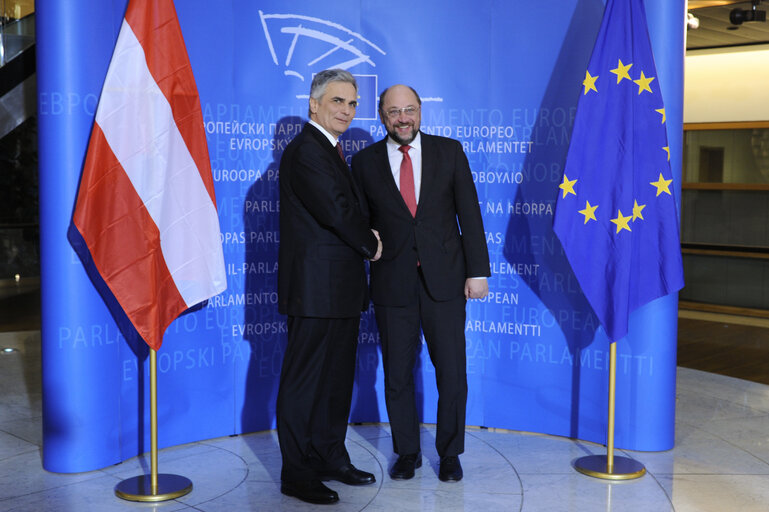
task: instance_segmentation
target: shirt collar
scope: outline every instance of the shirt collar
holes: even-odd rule
[[[338,139],[331,134],[318,123],[312,119],[308,122],[315,127],[328,139],[332,146],[336,146]]]
[[[413,148],[417,150],[421,151],[421,132],[417,130],[417,133],[414,139],[408,145]],[[403,145],[395,141],[389,136],[387,138],[387,144],[390,149],[398,150],[398,148]]]

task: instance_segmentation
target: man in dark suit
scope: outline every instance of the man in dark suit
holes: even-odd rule
[[[364,257],[375,261],[381,254],[382,246],[361,210],[357,191],[337,139],[347,129],[355,114],[357,103],[357,84],[349,72],[337,69],[319,72],[312,81],[309,103],[310,121],[285,149],[280,164],[280,238],[278,280],[279,311],[287,316],[288,340],[281,373],[277,404],[277,427],[282,457],[281,492],[311,503],[332,503],[338,501],[338,494],[324,485],[321,480],[337,480],[350,485],[363,485],[375,482],[374,475],[354,468],[344,445],[351,401],[360,314],[368,305]]]
[[[435,371],[439,395],[436,446],[440,459],[439,478],[443,481],[460,481],[463,475],[458,455],[463,452],[467,390],[465,343],[466,299],[484,298],[488,292],[489,258],[477,195],[467,159],[458,141],[419,132],[421,101],[415,90],[403,85],[394,85],[380,95],[379,114],[389,137],[360,151],[352,159],[353,174],[364,195],[363,203],[372,227],[379,232],[384,245],[381,259],[371,265],[371,292],[382,343],[386,403],[397,460],[389,472],[392,479],[410,479],[422,462],[413,372],[422,330]]]

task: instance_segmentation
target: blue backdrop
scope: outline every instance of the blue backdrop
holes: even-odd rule
[[[539,0],[418,1],[404,14],[381,3],[339,0],[331,13],[323,2],[234,0],[215,4],[204,0],[177,1],[177,10],[201,98],[216,189],[229,290],[171,324],[159,354],[159,446],[274,428],[274,408],[286,330],[285,318],[277,313],[278,164],[282,150],[306,120],[309,84],[314,72],[330,67],[348,68],[359,79],[360,109],[344,139],[347,156],[385,135],[376,117],[377,93],[392,83],[412,84],[423,98],[422,129],[455,138],[465,145],[479,194],[492,264],[489,298],[468,304],[467,341],[469,388],[467,424],[555,434],[605,443],[609,344],[581,293],[552,229],[553,213],[581,85],[604,8],[603,0],[564,0],[545,10]],[[149,450],[148,361],[146,350],[127,344],[66,238],[98,98],[126,6],[126,0],[37,0],[41,234],[43,302],[44,467],[53,472],[81,472],[107,466]],[[630,335],[618,343],[616,446],[625,449],[662,450],[673,446],[677,296],[669,296],[649,304],[631,317]],[[684,0],[646,0],[649,28],[665,104],[674,176],[680,179],[684,40]],[[387,421],[382,390],[383,379],[373,310],[363,314],[352,421]],[[424,422],[435,422],[436,393],[432,366],[424,349],[417,368]]]

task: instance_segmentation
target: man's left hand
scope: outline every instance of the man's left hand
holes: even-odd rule
[[[466,299],[481,299],[487,296],[489,290],[488,285],[488,280],[485,278],[467,278],[465,284],[464,292]]]

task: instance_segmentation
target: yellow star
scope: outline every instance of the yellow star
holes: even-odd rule
[[[646,90],[652,94],[652,91],[649,85],[656,77],[646,77],[642,71],[639,79],[632,81],[639,86],[638,94],[640,95],[642,91]]]
[[[615,234],[617,234],[623,229],[630,231],[629,222],[632,217],[630,216],[623,216],[620,210],[618,210],[618,217],[614,219],[610,219],[611,222],[616,224],[617,228]]]
[[[670,155],[669,146],[667,146],[662,148],[667,154],[667,160],[670,161]]]
[[[586,76],[583,82],[585,96],[589,90],[593,90],[593,91],[597,92],[595,85],[598,75],[594,76],[590,75],[589,71],[586,71]]]
[[[597,220],[595,216],[595,211],[599,205],[591,206],[588,201],[586,201],[585,209],[577,211],[585,216],[584,224],[587,224],[588,220]]]
[[[664,107],[659,109],[655,109],[656,112],[660,113],[662,117],[661,124],[664,124],[666,120],[666,115]]]
[[[633,213],[632,220],[635,221],[638,217],[642,220],[644,220],[643,216],[642,215],[642,211],[645,207],[647,205],[638,205],[637,201],[635,199],[634,202]]]
[[[630,80],[632,80],[628,73],[628,71],[633,64],[623,65],[621,59],[618,59],[618,67],[609,71],[617,75],[617,84],[619,84],[623,78]]]
[[[563,190],[563,198],[565,198],[567,194],[571,193],[576,196],[576,192],[574,190],[574,186],[577,181],[577,179],[572,180],[568,180],[567,176],[564,174],[563,182],[558,187]]]
[[[670,195],[672,195],[669,189],[669,185],[672,183],[672,179],[670,180],[665,180],[660,172],[658,182],[651,182],[649,183],[657,188],[656,196],[659,196],[662,192],[666,192]]]

